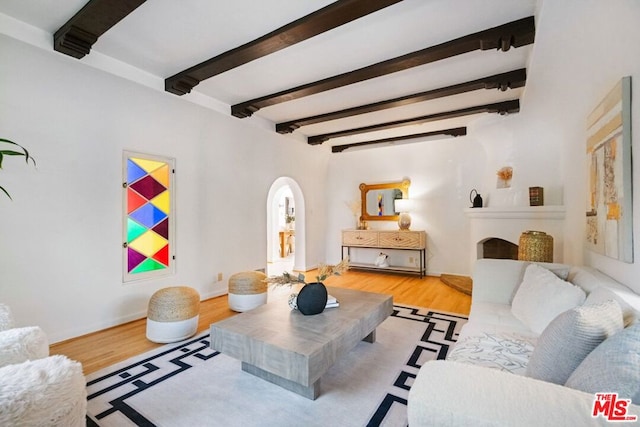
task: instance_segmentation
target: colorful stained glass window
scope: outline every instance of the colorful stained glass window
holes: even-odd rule
[[[124,201],[126,216],[124,235],[124,246],[125,281],[173,273],[173,237],[172,226],[174,214],[173,209],[173,192],[172,185],[174,173],[174,159],[125,152],[124,163]]]

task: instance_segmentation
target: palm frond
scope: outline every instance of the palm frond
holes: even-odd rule
[[[17,143],[7,139],[0,138],[0,142],[17,146],[22,150],[22,152],[11,150],[0,150],[0,169],[1,167],[2,155],[23,156],[25,157],[25,163],[29,163],[30,160],[35,166],[36,164],[35,159],[31,156],[26,148]]]
[[[0,138],[0,143],[4,143],[6,144],[13,145],[21,149],[22,151],[11,150],[9,149],[4,149],[0,150],[0,169],[2,169],[3,159],[4,161],[5,156],[24,156],[26,162],[28,165],[30,160],[36,167],[36,162],[34,158],[30,154],[26,148],[17,143],[10,140],[4,138]],[[0,191],[4,193],[9,199],[12,199],[10,195],[4,188],[0,186]]]

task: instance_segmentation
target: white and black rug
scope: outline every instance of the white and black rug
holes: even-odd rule
[[[425,361],[445,358],[461,327],[467,320],[466,316],[395,304],[392,315],[377,328],[375,344],[362,342],[333,365],[322,378],[320,397],[312,401],[242,371],[239,361],[210,349],[208,333],[186,341],[165,346],[87,376],[88,407],[87,426],[163,426],[168,427],[191,426],[407,426],[406,407],[408,392],[419,369]]]

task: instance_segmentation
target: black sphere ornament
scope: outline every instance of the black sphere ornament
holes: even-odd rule
[[[327,290],[324,284],[319,282],[312,283],[309,283],[302,287],[297,297],[297,307],[300,312],[305,315],[314,315],[323,312],[327,302],[328,295]]]

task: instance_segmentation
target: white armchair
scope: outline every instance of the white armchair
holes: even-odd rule
[[[48,342],[45,333],[38,327],[13,328],[13,320],[10,309],[6,305],[0,304],[0,426],[86,426],[86,384],[81,364],[62,355],[49,356]]]

